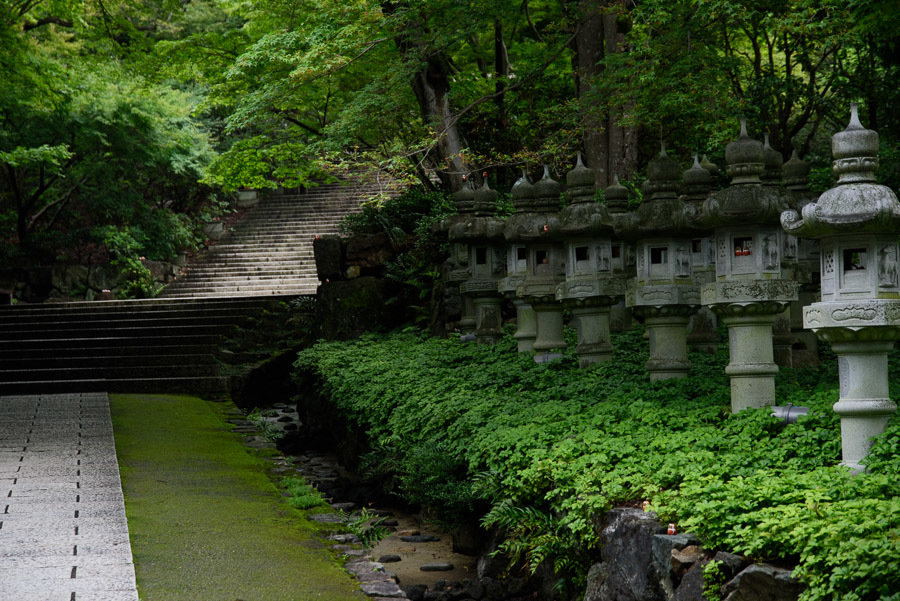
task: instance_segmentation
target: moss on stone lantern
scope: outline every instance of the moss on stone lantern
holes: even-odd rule
[[[877,184],[874,174],[878,166],[878,133],[863,127],[853,103],[848,128],[832,137],[833,169],[838,178],[836,186],[823,193],[817,201],[803,206],[802,211],[790,210],[782,214],[781,222],[786,232],[805,238],[818,239],[821,244],[821,301],[804,307],[804,325],[830,344],[839,358],[840,398],[833,408],[841,416],[843,463],[856,471],[864,469],[862,463],[875,437],[883,432],[896,407],[889,397],[888,355],[900,335],[900,250],[897,243],[900,230],[900,203],[891,188]]]

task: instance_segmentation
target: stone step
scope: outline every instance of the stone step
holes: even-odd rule
[[[269,291],[273,294],[300,289],[303,285],[298,283],[293,283],[289,285],[279,285],[275,286],[268,284],[263,284],[255,285],[251,283],[245,285],[223,284],[215,282],[207,285],[200,284],[196,285],[187,285],[180,287],[172,288],[172,292],[202,292],[235,293],[242,292],[258,294],[265,291]]]
[[[0,396],[23,394],[34,394],[38,391],[43,394],[87,392],[139,393],[168,393],[183,392],[187,393],[216,392],[226,392],[228,388],[228,378],[220,376],[201,376],[203,377],[148,378],[98,379],[94,378],[48,381],[37,380],[0,383]]]
[[[158,325],[148,321],[141,325],[132,325],[126,321],[105,320],[88,322],[84,324],[77,322],[69,322],[63,327],[48,327],[42,323],[29,329],[13,331],[4,330],[0,335],[4,342],[27,340],[31,341],[42,340],[63,340],[71,338],[87,339],[91,338],[120,337],[138,338],[164,336],[185,336],[226,335],[234,329],[234,324],[213,323],[193,325],[186,324],[174,325]]]
[[[54,369],[91,368],[101,365],[114,365],[118,367],[148,367],[171,366],[218,366],[217,360],[212,353],[198,353],[146,354],[146,350],[141,354],[131,354],[115,353],[99,354],[99,349],[90,349],[92,354],[83,356],[61,356],[53,357],[39,356],[23,357],[16,355],[8,357],[0,356],[0,370]],[[115,349],[120,351],[124,349]]]
[[[96,344],[96,340],[90,340],[91,345],[60,347],[56,349],[37,348],[31,349],[18,348],[14,349],[0,349],[0,362],[5,363],[19,359],[24,360],[38,359],[47,361],[49,357],[55,357],[60,360],[71,359],[83,359],[92,360],[96,357],[103,357],[114,356],[124,360],[135,358],[140,359],[147,356],[200,356],[211,355],[215,348],[207,344],[168,344],[161,344],[150,347],[145,344],[132,341],[131,345],[123,344],[119,346],[108,346]],[[48,350],[53,350],[58,355],[48,355]]]
[[[104,322],[112,317],[118,316],[125,317],[133,322],[145,321],[150,322],[157,318],[164,320],[171,320],[178,319],[193,322],[200,319],[217,323],[235,323],[250,316],[257,315],[262,312],[262,307],[253,307],[236,311],[232,309],[210,309],[206,310],[194,309],[169,309],[154,311],[143,311],[130,313],[126,315],[116,312],[99,310],[81,311],[64,311],[28,312],[13,314],[7,314],[0,312],[0,327],[6,332],[6,328],[21,323],[30,323],[59,324],[83,321],[95,321]]]
[[[172,378],[215,377],[220,376],[217,365],[180,365],[146,366],[95,365],[88,367],[60,368],[47,368],[16,370],[0,370],[0,383],[4,383],[20,381],[39,381],[44,382],[64,380],[72,380]]]
[[[24,316],[13,322],[4,324],[2,335],[25,332],[34,335],[44,331],[64,333],[70,331],[92,330],[115,331],[122,329],[144,329],[148,327],[166,330],[181,328],[228,329],[245,318],[234,314],[224,316],[219,315],[158,316],[148,312],[134,317],[126,316],[116,320],[110,320],[108,316],[94,314],[89,317],[80,314],[81,319],[56,319],[62,316]]]
[[[208,347],[217,348],[225,340],[221,334],[186,334],[147,336],[138,340],[130,336],[74,336],[70,338],[58,338],[8,339],[4,334],[0,333],[0,346],[14,345],[22,351],[40,349],[48,351],[61,352],[70,348],[99,347],[111,348],[121,346],[130,346],[140,343],[144,348],[173,345],[202,345]]]
[[[173,299],[184,298],[212,298],[225,295],[235,295],[234,291],[221,292],[214,289],[202,288],[204,289],[190,289],[178,290],[171,292],[168,296]],[[314,294],[318,285],[317,281],[315,286],[311,285],[304,286],[296,288],[296,293],[299,295]],[[259,291],[246,291],[246,295],[258,295]]]

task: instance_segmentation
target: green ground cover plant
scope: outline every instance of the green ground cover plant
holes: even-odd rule
[[[868,456],[869,473],[854,477],[840,465],[840,424],[831,407],[839,397],[835,356],[824,348],[822,368],[781,370],[776,380],[778,402],[811,407],[809,415],[785,427],[764,408],[731,415],[726,345],[715,355],[693,354],[689,378],[651,383],[644,368],[647,352],[641,329],[615,336],[616,352],[611,362],[581,370],[570,351],[558,362],[538,366],[529,355],[515,353],[515,341],[509,336],[493,347],[432,338],[411,329],[387,335],[369,335],[355,341],[319,343],[297,356],[298,377],[309,379],[361,431],[398,476],[400,493],[432,504],[430,510],[451,520],[467,511],[481,512],[484,526],[501,528],[508,534],[502,549],[515,561],[533,568],[549,560],[559,576],[578,581],[597,557],[600,519],[609,508],[648,500],[663,520],[700,535],[708,549],[721,549],[796,566],[795,574],[808,585],[802,601],[825,599],[900,599],[900,418],[895,416]],[[445,504],[420,475],[430,470],[473,495],[470,503],[455,497]],[[900,357],[891,355],[891,373],[900,373]],[[900,398],[900,387],[892,386],[892,398]]]

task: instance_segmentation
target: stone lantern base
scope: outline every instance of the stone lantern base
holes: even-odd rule
[[[732,411],[736,413],[744,409],[775,405],[775,387],[774,378],[779,369],[774,360],[772,328],[779,313],[783,312],[790,302],[797,298],[797,282],[781,280],[747,280],[745,281],[717,282],[704,285],[701,291],[703,306],[709,306],[729,329],[729,363],[725,370],[731,381],[731,399]]]
[[[498,291],[497,280],[470,280],[460,285],[460,292],[472,301],[476,320],[474,331],[477,341],[481,343],[494,344],[502,337],[502,297]]]
[[[532,346],[534,351],[539,352],[564,349],[567,345],[564,340],[563,331],[564,320],[563,307],[556,299],[557,282],[530,282],[526,280],[518,290],[518,295],[528,303],[534,311],[536,319],[536,338]]]
[[[514,337],[517,341],[517,350],[521,353],[528,353],[532,352],[537,330],[536,315],[530,305],[516,295],[517,288],[524,282],[524,276],[509,276],[499,281],[498,291],[513,303],[516,310],[517,329]]]
[[[456,325],[463,334],[470,334],[474,332],[477,323],[474,306],[471,298],[462,295],[461,317]],[[465,281],[469,279],[469,274],[467,270],[454,270],[448,272],[445,277],[445,283],[447,287],[455,287],[458,289]]]
[[[892,349],[895,340],[900,339],[900,300],[859,300],[855,301],[815,303],[804,308],[804,325],[816,332],[820,339],[828,341],[838,358],[840,385],[840,398],[833,408],[841,417],[843,463],[855,472],[865,471],[862,462],[873,443],[873,438],[883,433],[891,416],[896,410],[896,404],[889,399],[888,355]]]
[[[647,328],[650,341],[650,358],[646,365],[651,381],[665,379],[686,377],[690,367],[690,362],[687,357],[687,325],[690,318],[699,308],[699,292],[696,286],[691,285],[669,284],[657,285],[637,284],[633,280],[628,283],[626,291],[626,305],[632,309],[634,315],[643,318]]]
[[[609,360],[612,356],[614,348],[610,339],[610,322],[611,308],[625,292],[625,281],[618,277],[580,277],[565,281],[559,288],[559,294],[564,305],[570,310],[573,320],[577,323],[578,341],[575,351],[579,359],[579,366],[584,367]]]

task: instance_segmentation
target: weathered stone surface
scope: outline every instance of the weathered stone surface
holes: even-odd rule
[[[403,559],[399,555],[393,554],[387,554],[379,557],[378,560],[379,563],[392,563],[399,562]]]
[[[370,583],[362,583],[360,587],[364,593],[372,597],[382,597],[394,599],[405,598],[405,594],[396,583],[388,582],[372,582]]]
[[[384,232],[368,236],[354,236],[348,240],[346,248],[346,262],[350,265],[357,265],[362,269],[383,267],[389,261],[393,260],[395,256],[390,240]]]
[[[663,530],[654,513],[631,508],[615,508],[607,514],[607,525],[602,532],[603,550],[602,557],[606,566],[607,576],[601,585],[599,599],[621,601],[661,601],[664,597],[659,585],[660,575],[653,558],[652,546],[653,534],[660,534]]]
[[[455,566],[449,562],[431,562],[420,565],[420,571],[430,572],[443,571],[449,571],[453,570]]]
[[[403,542],[416,543],[439,542],[441,538],[431,535],[414,535],[410,536],[400,536],[400,538]]]
[[[604,584],[608,577],[608,570],[605,563],[595,563],[590,568],[587,577],[587,584],[584,594],[583,601],[603,601],[602,593]]]
[[[672,571],[679,577],[685,573],[692,566],[704,557],[704,552],[698,545],[691,545],[681,550],[673,549],[671,553],[671,563]]]
[[[321,285],[318,290],[318,301],[316,307],[316,316],[320,327],[319,336],[328,339],[356,337],[366,331],[372,331],[392,326],[399,316],[395,310],[392,314],[385,303],[388,298],[388,288],[385,281],[372,277],[362,277],[347,281],[334,281]]]
[[[428,589],[427,585],[419,584],[409,585],[401,586],[402,589],[409,601],[421,601],[425,598],[425,594]]]
[[[703,570],[709,562],[707,559],[694,563],[690,569],[685,573],[672,598],[672,601],[705,601],[703,596],[704,586],[704,581]]]
[[[713,559],[716,561],[721,562],[720,568],[725,574],[728,579],[732,578],[738,573],[749,565],[750,561],[741,556],[725,552],[720,551],[715,554]]]
[[[804,589],[803,585],[791,575],[792,571],[766,564],[754,564],[745,569],[723,587],[725,601],[795,601]]]
[[[333,524],[342,523],[343,519],[341,515],[337,513],[326,513],[324,514],[314,514],[307,516],[309,520],[321,523],[328,523]]]

